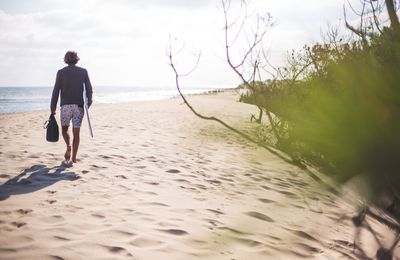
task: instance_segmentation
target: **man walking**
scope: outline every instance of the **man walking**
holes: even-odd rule
[[[77,161],[77,155],[80,139],[80,129],[84,115],[83,87],[85,86],[87,99],[88,99],[88,107],[90,107],[92,103],[92,88],[87,70],[76,65],[79,60],[77,53],[73,51],[69,51],[65,54],[64,61],[68,65],[57,72],[56,80],[52,94],[51,104],[50,108],[52,113],[55,114],[59,95],[60,97],[60,117],[62,129],[62,134],[67,147],[64,156],[66,161],[76,163]],[[73,131],[72,151],[71,148],[70,136],[68,129],[71,121],[72,121]]]

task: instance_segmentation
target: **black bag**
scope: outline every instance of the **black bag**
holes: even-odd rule
[[[57,122],[55,117],[54,114],[51,114],[48,121],[45,122],[44,128],[47,129],[46,134],[46,140],[49,142],[57,142],[59,139],[59,130]]]

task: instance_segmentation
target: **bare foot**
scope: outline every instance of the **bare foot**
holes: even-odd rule
[[[73,162],[71,161],[65,161],[65,159],[62,163],[63,168],[64,167],[67,167],[68,168],[73,166]]]
[[[77,163],[77,159],[76,158],[72,158],[71,160],[73,163]]]
[[[64,155],[65,160],[68,161],[69,161],[69,160],[71,156],[71,146],[67,146],[67,149]]]

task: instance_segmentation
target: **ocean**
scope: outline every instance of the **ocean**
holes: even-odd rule
[[[5,114],[19,112],[35,111],[36,110],[49,109],[52,91],[53,87],[0,87],[0,114]],[[93,98],[94,104],[109,103],[118,103],[136,101],[145,101],[167,99],[178,95],[178,91],[174,88],[148,87],[111,87],[94,87],[94,94]],[[184,94],[195,94],[215,90],[215,88],[190,88],[182,90]]]

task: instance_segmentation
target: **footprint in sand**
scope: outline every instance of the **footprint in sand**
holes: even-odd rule
[[[324,252],[320,249],[315,247],[313,247],[307,244],[301,243],[296,243],[294,248],[291,250],[290,251],[296,255],[300,256],[301,257],[315,257],[316,255],[316,254]]]
[[[118,253],[126,250],[124,249],[126,248],[120,247],[115,246],[113,247],[109,247],[109,251],[114,253]]]
[[[159,231],[173,235],[180,236],[186,235],[189,233],[183,230],[177,229],[158,229],[158,231]]]
[[[309,186],[309,184],[301,180],[300,180],[289,178],[288,181],[292,183],[301,188],[304,188]]]
[[[96,218],[103,219],[105,218],[105,216],[100,214],[94,213],[90,215],[94,217]]]
[[[299,196],[291,192],[287,191],[279,190],[275,190],[278,192],[290,198],[294,199],[298,199],[299,197]]]
[[[203,190],[207,190],[207,187],[205,185],[199,184],[194,184],[194,186],[198,188]]]
[[[136,247],[143,248],[152,248],[160,246],[164,244],[162,241],[159,241],[145,238],[141,237],[142,238],[137,238],[133,240],[130,244]]]
[[[17,251],[17,249],[11,248],[0,248],[0,253],[4,252],[5,253],[16,253]]]
[[[235,229],[224,226],[220,227],[218,227],[218,229],[224,231],[222,232],[227,232],[232,234],[236,236],[248,236],[252,234],[245,232]]]
[[[336,245],[333,247],[339,247],[339,248],[341,247],[349,249],[353,249],[354,247],[354,243],[343,240],[334,240],[334,241]]]
[[[203,219],[208,223],[210,224],[214,227],[218,227],[217,226],[223,225],[223,223],[217,220],[211,219],[205,218],[207,219]]]
[[[273,189],[267,186],[263,185],[261,187],[266,190],[271,190]]]
[[[108,249],[109,252],[117,254],[122,254],[127,257],[132,257],[132,254],[125,249],[125,248],[117,246],[114,246],[102,245],[102,247]]]
[[[264,203],[275,203],[276,201],[268,199],[262,198],[258,199],[258,200]]]
[[[222,182],[218,180],[206,180],[207,182],[213,185],[218,185],[222,184]]]
[[[94,168],[101,169],[105,169],[108,167],[102,166],[94,165],[90,165]]]
[[[246,215],[263,221],[270,222],[270,223],[275,222],[273,219],[261,213],[257,212],[248,212],[244,214]]]
[[[308,240],[315,241],[316,241],[318,240],[314,238],[314,237],[307,233],[303,231],[295,230],[291,230],[292,233],[300,237],[304,238]]]
[[[47,221],[45,222],[49,224],[58,223],[64,221],[64,218],[62,216],[58,215],[52,215],[54,216],[47,217],[45,221]]]
[[[265,236],[275,241],[282,241],[282,239],[278,237],[272,235],[266,234]]]
[[[168,207],[168,205],[163,203],[157,202],[145,202],[141,204],[146,205],[153,206],[162,207]]]
[[[172,173],[180,173],[180,171],[176,169],[170,169],[165,172]]]
[[[279,182],[274,185],[281,187],[282,188],[292,188],[292,184],[291,183]]]
[[[122,159],[126,159],[126,157],[121,155],[113,154],[112,156]]]
[[[122,210],[129,213],[135,212],[135,210],[133,209],[127,208],[123,208]]]
[[[230,178],[222,177],[217,178],[223,181],[230,182],[234,182],[234,180]]]
[[[24,222],[12,222],[11,224],[16,227],[19,228],[26,225],[26,223]]]
[[[22,215],[25,215],[32,212],[34,210],[28,209],[20,209],[16,210],[16,212]]]
[[[182,183],[190,183],[190,182],[184,179],[174,179],[174,181]]]
[[[61,241],[69,241],[72,240],[64,237],[58,236],[53,236],[53,239]]]
[[[217,215],[225,215],[222,211],[213,209],[206,209],[209,211],[216,214]]]
[[[147,184],[155,186],[159,185],[161,183],[155,182],[144,182]]]
[[[258,241],[250,239],[242,238],[234,238],[235,241],[239,242],[239,243],[251,248],[258,247],[263,247],[264,245],[264,244]]]
[[[135,234],[127,231],[116,229],[109,229],[111,230],[102,231],[101,233],[102,235],[111,236],[116,239],[125,240],[127,238],[131,238],[137,235]]]

